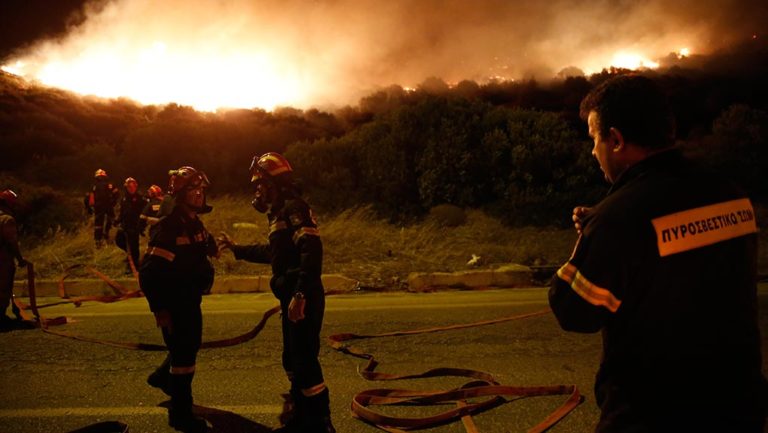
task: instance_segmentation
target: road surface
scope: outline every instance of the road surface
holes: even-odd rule
[[[0,433],[26,432],[63,433],[101,421],[117,420],[129,425],[131,432],[173,432],[167,425],[167,396],[145,384],[145,378],[163,358],[163,353],[134,351],[48,335],[39,330],[22,330],[0,333]],[[522,386],[576,384],[586,398],[583,403],[551,432],[590,432],[598,416],[592,393],[593,377],[600,359],[600,336],[563,333],[551,314],[523,320],[448,332],[401,337],[391,337],[355,342],[355,346],[374,354],[381,363],[377,371],[396,373],[415,373],[441,366],[477,369],[493,374],[502,384]],[[200,351],[194,386],[195,404],[213,426],[212,432],[264,433],[276,426],[281,404],[279,394],[289,387],[281,368],[279,323],[275,315],[255,340],[233,347]],[[425,293],[348,294],[328,297],[323,336],[343,332],[376,333],[473,322],[546,309],[546,288],[527,289]],[[144,299],[134,299],[112,304],[63,305],[42,310],[47,317],[64,315],[74,322],[57,328],[84,336],[134,342],[162,343]],[[324,344],[320,357],[331,392],[333,419],[339,433],[375,432],[380,431],[353,418],[348,411],[353,394],[370,388],[445,389],[459,386],[467,381],[458,377],[388,382],[368,382],[355,373],[363,361],[334,351]],[[204,340],[236,336],[251,328],[276,301],[269,294],[212,295],[204,298]],[[480,432],[525,432],[565,400],[563,396],[519,399],[474,417]],[[423,416],[449,408],[445,406],[438,408],[383,408],[387,414]],[[761,329],[768,330],[768,284],[760,289]],[[435,432],[465,432],[460,422],[424,431]],[[768,353],[768,336],[763,334],[763,353]]]

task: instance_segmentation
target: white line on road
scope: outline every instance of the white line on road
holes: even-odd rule
[[[7,409],[0,409],[0,418],[35,418],[46,417],[50,418],[76,416],[125,416],[148,415],[166,415],[168,410],[162,407],[146,406],[128,406],[126,407],[74,407]],[[241,414],[280,414],[282,410],[282,405],[240,405],[238,406],[207,406],[199,408],[199,412],[204,413],[212,409]]]
[[[327,306],[325,312],[355,311],[403,310],[427,310],[450,309],[476,308],[497,307],[507,307],[529,305],[546,305],[546,300],[539,301],[535,300],[527,301],[520,301],[482,302],[459,304],[454,303],[428,304],[424,303],[406,304],[383,304],[372,306],[358,305],[340,306]],[[57,313],[72,317],[129,316],[144,316],[151,317],[151,314],[147,308],[147,311],[121,311],[87,312],[83,313],[77,312],[69,312]],[[260,314],[275,305],[265,306],[263,310],[253,308],[220,310],[202,308],[205,316],[218,315],[245,314]]]

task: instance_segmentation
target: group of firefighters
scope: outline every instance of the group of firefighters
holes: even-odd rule
[[[86,211],[94,216],[94,237],[96,248],[100,248],[110,241],[110,232],[113,225],[117,226],[117,232],[114,239],[116,245],[127,252],[127,273],[132,273],[139,264],[139,238],[145,234],[148,225],[150,238],[154,231],[153,227],[163,215],[162,211],[169,212],[171,209],[163,209],[164,192],[160,186],[153,185],[148,188],[146,197],[139,193],[137,180],[129,176],[123,183],[123,196],[109,179],[107,172],[102,169],[97,169],[94,175],[95,180],[90,192],[85,195],[84,204]],[[115,217],[115,207],[119,203],[117,217]]]
[[[113,224],[119,228],[113,241],[126,252],[129,272],[138,272],[139,282],[168,349],[168,356],[148,378],[147,383],[170,395],[169,425],[182,432],[205,432],[208,428],[206,421],[193,413],[192,382],[195,373],[196,357],[202,341],[202,295],[211,291],[215,271],[209,258],[218,258],[224,250],[230,250],[237,259],[272,265],[271,289],[281,304],[283,345],[282,362],[290,385],[277,431],[284,433],[334,433],[335,429],[331,421],[329,395],[318,358],[325,301],[321,279],[323,250],[316,222],[311,209],[302,198],[288,161],[278,153],[267,153],[253,158],[250,168],[250,180],[254,191],[253,208],[267,216],[269,227],[268,241],[263,244],[239,245],[225,232],[216,240],[205,228],[199,216],[212,211],[206,200],[206,190],[211,183],[205,173],[189,166],[170,171],[167,195],[156,184],[150,187],[146,199],[138,191],[138,182],[132,177],[125,179],[122,197],[103,169],[96,170],[94,187],[85,197],[84,204],[89,213],[94,214],[94,239],[98,249],[111,239],[109,234]],[[4,320],[12,320],[3,314],[9,304],[16,259],[21,267],[26,263],[18,247],[15,221],[10,215],[17,195],[8,189],[0,194],[0,221],[4,236],[0,254],[6,254],[10,260],[0,256],[0,276],[8,287],[0,301]],[[139,238],[149,225],[149,242],[143,258],[139,258]],[[120,200],[116,219],[113,211]]]
[[[599,85],[582,101],[581,112],[594,143],[593,154],[611,187],[607,197],[593,207],[575,207],[572,217],[579,237],[572,255],[552,279],[548,303],[562,328],[568,331],[603,334],[603,355],[595,386],[595,397],[601,413],[595,432],[762,432],[768,410],[768,383],[763,375],[756,282],[757,256],[756,214],[749,199],[739,188],[690,162],[674,146],[674,123],[668,100],[657,84],[644,76],[618,76]],[[269,235],[265,244],[239,245],[224,232],[217,240],[205,228],[198,216],[213,210],[206,202],[207,175],[187,165],[171,172],[165,199],[157,186],[150,187],[150,203],[137,195],[138,182],[127,178],[117,221],[130,261],[138,262],[138,236],[150,225],[149,248],[138,266],[139,281],[170,354],[146,382],[170,395],[169,425],[184,432],[206,432],[206,421],[193,415],[191,387],[202,331],[201,297],[213,285],[214,273],[210,259],[229,249],[236,259],[272,264],[271,288],[281,305],[283,345],[282,362],[290,383],[290,396],[279,432],[335,433],[330,417],[329,396],[318,357],[325,302],[321,278],[323,249],[315,219],[293,178],[290,163],[277,153],[254,156],[250,169],[254,208],[268,217]],[[10,215],[17,195],[7,190],[0,193],[0,307],[5,318],[15,266],[26,263],[18,247],[15,222]],[[95,239],[98,247],[108,239],[117,192],[100,169],[93,190],[86,198],[86,206],[95,212]]]

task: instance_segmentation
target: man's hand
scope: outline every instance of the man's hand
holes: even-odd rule
[[[303,295],[300,291],[297,295],[294,295],[288,307],[288,318],[291,322],[295,323],[305,318],[304,312],[306,301]]]
[[[582,223],[584,218],[586,218],[591,212],[592,208],[588,207],[579,206],[574,208],[573,211],[572,219],[574,222],[574,226],[578,234],[582,234],[583,225]]]
[[[220,252],[226,249],[233,249],[231,248],[237,245],[237,244],[227,233],[222,231],[219,236],[216,240],[219,247],[219,252]]]
[[[154,313],[155,318],[157,327],[167,328],[170,333],[173,329],[173,324],[171,318],[171,316],[168,310],[160,310]]]
[[[19,265],[17,266],[22,268],[27,266],[28,265],[28,261],[26,261],[23,257],[19,257],[17,260],[18,264]]]

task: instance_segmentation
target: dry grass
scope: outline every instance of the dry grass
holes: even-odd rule
[[[569,257],[576,238],[574,230],[534,227],[508,227],[481,211],[471,210],[466,212],[466,222],[456,227],[440,226],[439,219],[428,218],[418,223],[404,226],[393,225],[378,217],[369,208],[358,208],[333,216],[318,215],[318,219],[325,248],[324,269],[325,273],[339,273],[362,281],[365,286],[397,286],[410,272],[453,271],[469,269],[467,262],[474,253],[481,257],[479,268],[493,268],[510,263],[533,265],[559,265]],[[90,224],[83,224],[78,231],[70,232],[57,232],[41,244],[25,249],[26,256],[34,262],[40,278],[57,278],[67,266],[75,264],[89,264],[111,276],[122,276],[125,271],[124,252],[113,246],[95,251]],[[241,244],[265,242],[268,230],[265,216],[255,212],[249,205],[249,199],[244,197],[223,196],[210,201],[215,211],[203,217],[207,229],[216,236],[221,231],[226,231]],[[269,274],[269,266],[236,261],[228,252],[214,264],[219,275],[246,275]],[[768,269],[768,247],[760,249],[759,263],[763,275]],[[762,230],[759,235],[761,247],[768,245],[768,231]],[[758,211],[759,221],[765,221],[765,208]],[[146,238],[142,238],[142,245],[146,246]]]
[[[480,268],[494,267],[508,263],[537,264],[557,264],[568,258],[576,235],[570,230],[534,228],[509,228],[480,211],[468,211],[465,224],[455,227],[441,227],[436,221],[429,219],[419,223],[406,226],[397,226],[377,217],[368,208],[359,208],[331,217],[318,216],[325,249],[324,268],[325,273],[340,273],[360,280],[367,285],[395,285],[413,271],[451,271],[468,269],[467,262],[474,253],[481,257]],[[74,232],[58,232],[42,243],[25,249],[26,256],[35,263],[40,278],[57,278],[68,265],[89,264],[111,276],[120,276],[125,272],[124,252],[113,246],[95,251],[90,224],[84,224]],[[221,231],[226,231],[241,244],[266,241],[267,229],[266,218],[252,209],[246,197],[223,196],[210,201],[215,211],[203,217],[207,229],[216,236]],[[218,275],[249,275],[270,273],[269,267],[234,260],[231,254],[227,253],[215,263]],[[146,238],[142,238],[142,245],[146,246]]]

